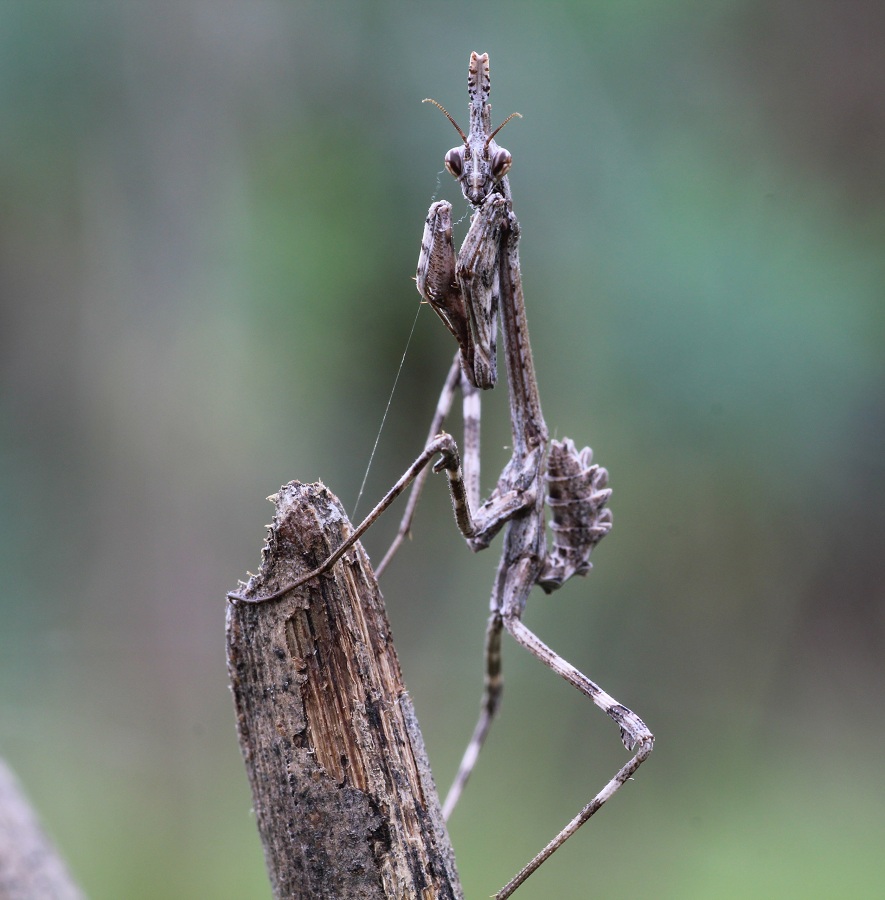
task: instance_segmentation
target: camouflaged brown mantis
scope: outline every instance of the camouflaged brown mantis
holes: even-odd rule
[[[234,601],[261,602],[274,599],[330,569],[411,483],[413,489],[395,541],[377,569],[379,577],[408,533],[430,462],[434,472],[446,471],[458,527],[472,551],[484,550],[503,529],[503,550],[491,595],[485,650],[485,685],[479,719],[442,810],[448,819],[475,765],[501,699],[501,637],[503,631],[596,704],[619,725],[622,742],[634,755],[558,834],[495,895],[500,900],[509,896],[560,846],[582,826],[636,771],[653,749],[654,738],[644,722],[542,642],[521,620],[528,596],[537,584],[548,594],[573,576],[589,572],[591,550],[611,528],[606,470],[593,463],[590,448],[578,451],[571,439],[550,441],[542,413],[529,340],[518,255],[519,225],[513,210],[508,176],[513,157],[494,138],[515,113],[492,131],[488,55],[471,53],[468,77],[470,127],[466,135],[442,106],[431,99],[451,121],[463,143],[446,153],[445,164],[474,210],[468,234],[456,255],[452,234],[451,205],[444,201],[432,204],[426,220],[417,273],[418,290],[455,338],[459,347],[445,383],[424,451],[353,533],[322,566],[258,601],[231,594]],[[496,329],[500,317],[509,389],[513,452],[490,496],[480,502],[479,392],[496,386]],[[463,472],[455,439],[441,430],[460,386],[464,407]],[[546,542],[545,504],[551,508],[552,548]]]

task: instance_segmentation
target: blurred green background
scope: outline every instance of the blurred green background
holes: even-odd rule
[[[0,3],[0,574],[0,752],[15,769],[91,898],[269,897],[227,686],[223,646],[224,594],[258,564],[271,493],[288,479],[324,480],[352,510],[416,311],[414,271],[426,207],[437,196],[467,208],[441,162],[457,135],[423,97],[436,97],[466,126],[468,52],[490,52],[495,123],[519,110],[500,140],[514,155],[511,183],[522,228],[523,279],[545,414],[552,433],[590,444],[611,474],[615,530],[594,555],[595,570],[551,597],[533,593],[526,621],[554,647],[650,723],[658,749],[633,782],[519,892],[519,898],[863,897],[880,891],[885,827],[882,743],[885,383],[883,377],[885,202],[885,6],[875,0],[726,0],[540,3],[10,2]],[[509,641],[504,709],[450,830],[468,898],[488,896],[529,859],[626,760],[613,724]],[[474,557],[456,532],[443,483],[429,488],[413,537],[382,583],[407,683],[414,697],[440,789],[447,787],[478,711],[484,619],[499,545]],[[420,450],[454,344],[433,313],[422,308],[358,513],[365,513]],[[509,455],[505,387],[484,398],[484,491]],[[399,516],[392,511],[365,543],[378,560]]]

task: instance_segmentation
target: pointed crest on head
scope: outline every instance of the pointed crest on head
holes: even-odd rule
[[[505,179],[512,162],[512,155],[494,141],[495,135],[513,118],[522,116],[518,113],[512,113],[495,130],[491,130],[489,55],[472,52],[470,59],[468,74],[468,86],[470,118],[469,132],[466,136],[454,119],[441,104],[428,97],[422,102],[431,102],[445,114],[463,140],[463,145],[453,148],[446,154],[445,161],[446,168],[459,182],[466,199],[475,207],[481,205],[487,196],[497,190],[509,198],[509,187]]]

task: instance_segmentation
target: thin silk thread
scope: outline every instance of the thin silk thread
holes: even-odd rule
[[[419,301],[403,354],[393,384],[375,440],[368,463],[350,518],[355,521],[358,506],[364,492],[367,480],[374,458],[398,382],[414,332],[423,301]]]

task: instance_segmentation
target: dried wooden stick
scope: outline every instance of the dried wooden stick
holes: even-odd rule
[[[58,853],[41,828],[36,816],[11,770],[0,760],[0,896],[6,900],[82,900],[83,895],[73,881]]]
[[[273,891],[276,898],[463,898],[452,852],[414,711],[404,686],[380,592],[366,554],[358,542],[327,572],[267,603],[254,602],[316,568],[340,546],[352,529],[339,500],[321,484],[290,483],[271,499],[277,505],[259,570],[238,593],[231,594],[227,614],[227,654],[240,742],[252,790],[254,808]]]

